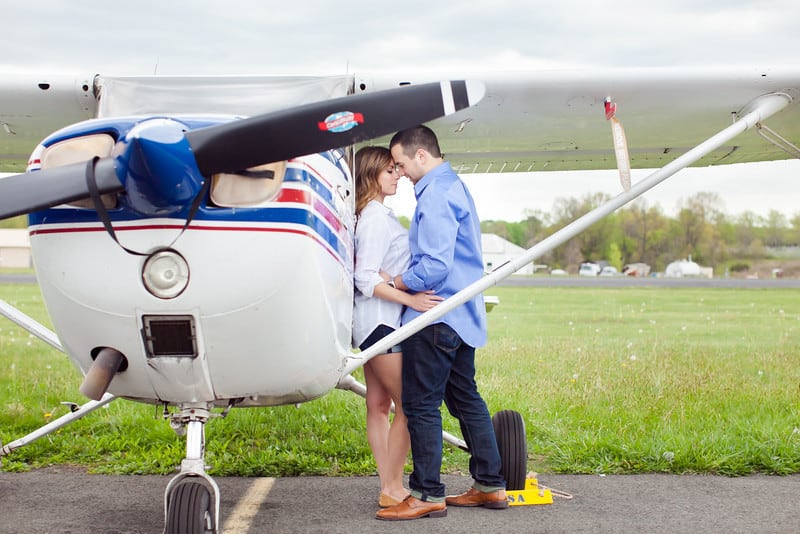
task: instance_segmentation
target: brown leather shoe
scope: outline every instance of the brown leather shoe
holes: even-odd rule
[[[446,497],[446,504],[455,506],[466,507],[473,507],[482,506],[486,508],[497,509],[503,509],[508,507],[508,502],[505,490],[503,489],[490,492],[483,492],[471,487],[468,491],[460,495]]]
[[[376,519],[394,521],[411,520],[423,517],[443,517],[447,515],[446,502],[433,502],[423,501],[409,495],[404,501],[397,505],[379,510],[376,514]]]

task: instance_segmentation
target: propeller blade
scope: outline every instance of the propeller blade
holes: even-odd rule
[[[342,97],[187,132],[186,137],[195,154],[198,167],[205,176],[221,172],[235,172],[259,165],[345,146],[391,133],[448,115],[477,103],[485,94],[485,87],[481,82],[459,80],[407,86],[364,94]]]
[[[0,179],[0,219],[3,219],[90,197],[91,195],[86,177],[87,169],[87,161],[58,167],[15,175]],[[97,161],[95,169],[95,178],[99,194],[124,191],[124,187],[117,177],[114,168],[114,162],[111,158]]]
[[[345,146],[391,133],[450,114],[475,104],[485,95],[485,86],[480,82],[460,80],[407,86],[324,101],[187,132],[186,137],[201,172],[206,176],[221,172],[236,172],[263,164],[283,160]],[[83,162],[11,176],[0,180],[0,220],[90,197],[91,193],[87,180],[87,163]],[[117,175],[113,157],[97,160],[95,167],[95,180],[98,194],[122,192],[124,187]]]

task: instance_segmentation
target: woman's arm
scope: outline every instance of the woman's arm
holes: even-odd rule
[[[434,294],[433,290],[412,294],[392,287],[387,283],[380,283],[373,288],[373,296],[399,303],[412,308],[418,311],[423,312],[431,309],[444,299],[440,296]]]

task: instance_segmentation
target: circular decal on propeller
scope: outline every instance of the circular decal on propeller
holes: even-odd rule
[[[363,115],[360,113],[355,113],[346,111],[331,114],[322,122],[318,123],[319,130],[337,133],[350,130],[364,122]]]

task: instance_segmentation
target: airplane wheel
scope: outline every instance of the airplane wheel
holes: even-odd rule
[[[502,463],[501,471],[506,481],[506,489],[511,490],[523,490],[525,485],[527,466],[527,447],[525,427],[524,421],[519,413],[511,410],[503,410],[495,414],[492,419]]]
[[[201,483],[188,479],[177,484],[172,490],[169,500],[165,533],[170,534],[212,534],[213,527],[212,523],[211,498],[208,489]]]

